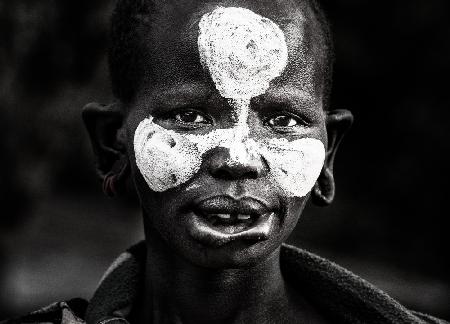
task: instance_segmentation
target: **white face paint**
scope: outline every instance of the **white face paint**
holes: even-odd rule
[[[276,77],[280,76],[287,64],[288,58],[288,52],[283,31],[272,21],[244,8],[219,8],[212,12],[204,15],[199,24],[199,30],[198,45],[202,64],[208,69],[215,84],[221,95],[226,98],[249,100],[253,97],[263,94],[269,87],[269,83]]]
[[[238,121],[233,127],[226,129],[218,129],[204,135],[182,134],[164,128],[154,123],[151,116],[140,123],[135,133],[134,146],[137,166],[152,190],[161,192],[185,183],[199,171],[204,153],[216,147],[224,147],[230,150],[230,163],[239,163],[246,164],[249,160],[264,158],[268,164],[270,177],[290,196],[304,197],[311,190],[321,171],[325,157],[325,150],[321,141],[313,138],[303,138],[292,141],[276,138],[256,141],[249,137],[248,117],[251,98],[265,93],[273,79],[281,75],[287,65],[288,52],[283,31],[272,21],[244,8],[224,8],[220,7],[204,15],[199,24],[198,46],[202,64],[209,71],[218,91],[232,106]]]

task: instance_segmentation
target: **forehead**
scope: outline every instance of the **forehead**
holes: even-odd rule
[[[149,69],[148,78],[143,80],[143,88],[147,90],[155,86],[160,87],[172,87],[176,85],[197,82],[209,83],[210,87],[214,88],[209,74],[202,65],[198,48],[199,22],[204,15],[219,7],[236,7],[248,9],[261,16],[270,19],[283,31],[288,51],[288,63],[282,74],[273,82],[273,86],[283,86],[294,87],[315,97],[320,97],[322,89],[320,73],[320,59],[314,49],[311,33],[314,29],[314,20],[312,10],[300,1],[279,0],[275,1],[244,1],[226,1],[207,3],[196,1],[187,1],[180,3],[175,3],[157,5],[150,20],[150,26],[144,34],[144,45],[148,53],[146,56],[147,66],[142,68]]]

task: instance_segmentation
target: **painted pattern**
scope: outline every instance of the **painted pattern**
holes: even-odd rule
[[[282,74],[288,63],[288,51],[283,31],[272,21],[245,8],[227,8],[219,7],[213,11],[204,15],[199,24],[198,48],[203,67],[208,70],[219,92],[228,102],[233,109],[237,121],[231,128],[217,129],[203,135],[186,134],[166,129],[156,124],[151,116],[140,123],[135,133],[134,144],[137,166],[152,190],[160,192],[176,187],[190,180],[200,169],[203,155],[208,151],[217,147],[229,148],[230,156],[228,163],[238,163],[245,164],[255,158],[267,160],[269,171],[268,175],[290,196],[304,197],[311,190],[321,171],[325,157],[325,151],[322,141],[312,138],[303,138],[290,141],[286,138],[254,139],[249,136],[248,118],[251,99],[265,93],[270,86],[271,81]]]

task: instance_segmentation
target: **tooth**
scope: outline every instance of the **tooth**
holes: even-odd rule
[[[216,216],[222,219],[230,219],[231,217],[231,215],[229,214],[217,214]]]
[[[238,221],[239,220],[247,220],[251,218],[251,217],[250,215],[240,214],[237,216]]]

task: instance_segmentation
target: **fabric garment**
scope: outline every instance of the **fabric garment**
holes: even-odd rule
[[[283,245],[281,249],[280,260],[282,272],[287,284],[302,291],[310,301],[314,305],[333,323],[396,324],[444,324],[449,323],[431,316],[408,310],[379,289],[345,269],[323,258],[293,246]],[[81,299],[75,299],[65,302],[55,303],[38,311],[21,318],[4,322],[9,324],[14,323],[109,324],[119,323],[126,324],[132,322],[131,315],[132,306],[136,303],[144,282],[146,248],[145,242],[141,242],[125,252],[112,264],[103,277],[93,297],[89,303]]]

